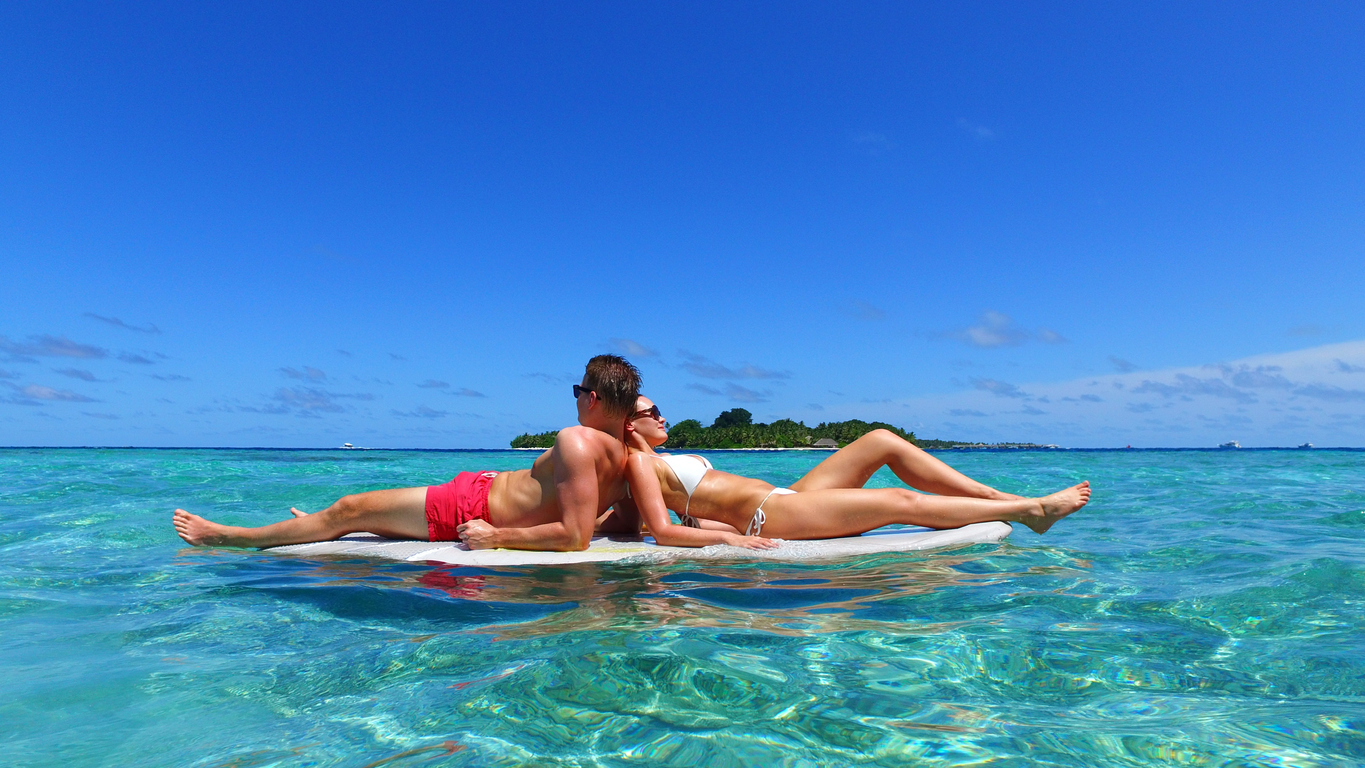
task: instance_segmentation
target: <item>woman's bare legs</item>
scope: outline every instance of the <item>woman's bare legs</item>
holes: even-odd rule
[[[877,429],[859,438],[823,461],[790,487],[799,492],[842,488],[847,489],[862,488],[874,473],[883,466],[889,467],[902,481],[914,488],[939,495],[983,499],[1016,500],[1022,497],[999,491],[964,475],[889,430]]]
[[[429,536],[425,512],[426,487],[372,491],[343,497],[326,509],[314,514],[295,513],[294,518],[262,527],[249,528],[220,525],[180,509],[174,512],[173,524],[178,534],[189,544],[199,546],[265,547],[330,540],[355,532],[368,532],[388,538],[426,540]]]
[[[1088,502],[1091,491],[1087,481],[1045,497],[1028,499],[993,500],[961,497],[924,495],[904,489],[828,489],[773,496],[765,504],[766,521],[761,536],[788,539],[821,539],[855,535],[890,524],[909,524],[939,529],[956,528],[972,523],[992,521],[1019,522],[1042,534],[1061,518],[1078,510]]]

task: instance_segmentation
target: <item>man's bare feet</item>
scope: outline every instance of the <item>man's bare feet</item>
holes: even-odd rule
[[[1040,514],[1026,516],[1019,521],[1037,533],[1042,534],[1063,517],[1077,511],[1088,503],[1091,493],[1089,482],[1084,481],[1079,484],[1039,499],[1041,510]]]
[[[180,537],[188,543],[194,546],[223,546],[229,537],[229,529],[225,526],[215,523],[181,509],[176,509],[173,515],[173,526]]]

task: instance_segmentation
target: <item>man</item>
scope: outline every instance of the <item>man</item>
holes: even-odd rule
[[[172,522],[180,537],[193,546],[267,547],[334,539],[349,533],[365,531],[388,538],[441,541],[459,538],[472,548],[507,548],[562,551],[586,550],[598,518],[625,493],[623,475],[628,453],[623,441],[625,417],[632,411],[640,388],[639,370],[618,355],[599,355],[589,361],[581,384],[573,387],[580,424],[559,431],[555,446],[538,457],[530,469],[507,472],[464,472],[445,485],[366,492],[345,497],[315,515],[292,510],[296,518],[257,528],[223,526],[177,508]]]

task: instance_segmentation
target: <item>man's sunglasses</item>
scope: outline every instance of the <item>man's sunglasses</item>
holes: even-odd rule
[[[573,396],[576,401],[583,393],[588,392],[595,392],[578,384],[573,384]]]
[[[646,416],[650,417],[660,422],[664,421],[660,409],[656,404],[647,409],[638,411],[632,414],[631,420],[637,419]]]

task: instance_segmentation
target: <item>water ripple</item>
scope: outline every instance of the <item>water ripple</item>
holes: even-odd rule
[[[519,453],[5,450],[0,458],[0,727],[8,764],[40,766],[725,765],[1350,765],[1365,762],[1365,546],[1365,453],[1332,451],[950,454],[953,464],[1009,491],[1037,493],[1087,477],[1097,487],[1093,505],[1041,538],[1021,530],[1003,544],[824,563],[720,562],[491,569],[184,549],[166,523],[174,506],[203,510],[230,522],[258,524],[281,518],[291,505],[315,509],[348,490],[439,482],[464,469],[522,467],[530,458]],[[788,453],[713,455],[726,468],[789,484],[819,456]]]

